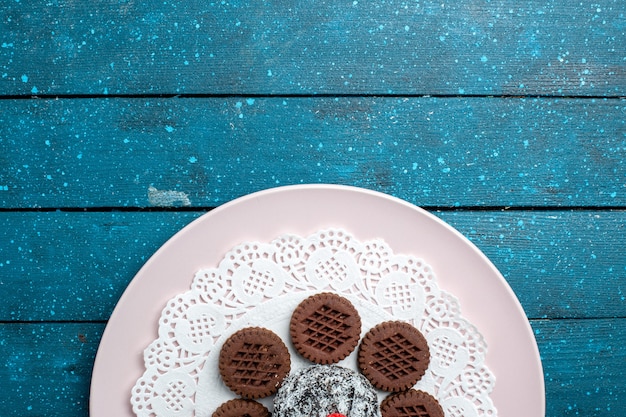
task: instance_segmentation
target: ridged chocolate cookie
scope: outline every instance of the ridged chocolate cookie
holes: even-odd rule
[[[222,347],[219,358],[219,371],[224,382],[233,392],[247,399],[254,399],[266,397],[275,393],[278,387],[290,370],[290,359],[289,352],[279,336],[267,329],[258,327],[249,327],[236,332],[228,338]]]
[[[300,354],[309,360],[317,364],[333,364],[347,357],[357,347],[361,329],[361,320],[357,311],[351,303],[345,298],[332,293],[321,293],[309,297],[300,303],[293,313],[290,322],[290,333],[293,345]]]
[[[212,417],[269,417],[270,413],[266,407],[260,403],[252,400],[238,399],[233,399],[222,404],[212,415]]]
[[[436,399],[428,393],[421,391],[412,389],[407,391],[390,395],[382,402],[380,406],[382,417],[444,417],[444,413],[442,408]]]
[[[358,354],[358,364],[361,371],[375,387],[388,392],[397,392],[411,388],[424,374],[429,364],[430,356],[427,341],[419,330],[408,323],[397,321],[382,322],[370,330],[366,335],[361,343]]]

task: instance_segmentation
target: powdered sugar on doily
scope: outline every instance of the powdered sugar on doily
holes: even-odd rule
[[[360,242],[341,228],[320,231],[308,237],[285,235],[267,243],[255,242],[242,243],[228,252],[217,267],[199,270],[195,275],[190,290],[171,299],[163,310],[159,321],[158,336],[144,351],[145,372],[133,387],[131,401],[134,413],[141,417],[189,416],[208,417],[222,403],[236,396],[225,387],[219,376],[217,362],[221,345],[235,331],[248,326],[264,326],[281,336],[290,350],[293,370],[311,365],[296,353],[289,342],[289,320],[295,307],[309,295],[330,290],[349,299],[358,310],[362,320],[362,336],[375,325],[385,320],[402,320],[412,323],[426,336],[431,354],[431,361],[427,373],[414,387],[428,392],[439,401],[447,417],[495,417],[497,413],[490,396],[496,379],[484,363],[487,350],[485,341],[474,325],[462,317],[458,299],[438,287],[434,271],[425,261],[414,256],[396,254],[382,239]],[[358,371],[355,351],[338,364]],[[264,399],[263,403],[271,409],[271,400]],[[380,399],[387,395],[379,392]]]

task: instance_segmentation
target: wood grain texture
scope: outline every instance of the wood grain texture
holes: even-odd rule
[[[2,281],[0,287],[0,321],[58,321],[79,320],[100,321],[107,320],[119,298],[128,284],[143,265],[163,243],[198,215],[197,213],[0,213],[0,275]]]
[[[0,324],[0,415],[7,416],[40,417],[88,416],[89,386],[93,361],[104,325],[85,323],[25,323],[9,324]],[[594,320],[543,320],[531,322],[539,347],[544,368],[547,398],[547,417],[584,415],[599,417],[612,417],[618,415],[626,397],[622,378],[626,371],[626,318]]]
[[[107,320],[125,287],[149,257],[171,236],[202,213],[198,212],[78,213],[51,212],[47,213],[0,213],[0,297],[0,321]],[[623,212],[535,212],[504,211],[500,212],[445,212],[436,214],[472,240],[494,263],[510,284],[530,318],[592,318],[625,317],[626,261],[622,251],[626,244],[626,217]]]
[[[11,324],[1,323],[0,328],[0,415],[29,417],[54,416],[88,416],[89,387],[94,360],[99,342],[104,328],[104,324],[80,323],[51,323],[35,324],[31,323]]]
[[[604,317],[626,317],[626,258],[622,249],[626,246],[626,211],[594,211],[590,212],[568,211],[544,211],[518,212],[513,210],[496,212],[455,212],[435,213],[461,232],[483,251],[502,273],[518,297],[528,316],[532,318],[575,318],[584,319]]]
[[[455,98],[284,98],[0,100],[0,206],[7,208],[120,207],[174,206],[213,207],[250,192],[282,185],[305,183],[335,183],[359,186],[391,194],[422,206],[552,206],[626,207],[626,100],[611,100]]]
[[[546,416],[581,416],[610,417],[621,415],[626,393],[623,377],[626,373],[626,319],[585,320],[559,320],[537,321],[531,323],[534,329],[542,360],[546,390]]]
[[[225,1],[180,0],[166,1],[101,0],[93,1],[54,0],[45,5],[33,0],[7,1],[0,14],[3,35],[0,41],[0,95],[72,94],[228,94],[239,93],[250,94],[422,94],[622,96],[626,93],[626,65],[623,46],[626,42],[626,4],[621,0],[598,0],[591,3],[554,0],[499,1],[465,0],[446,2],[425,0],[412,2],[323,1],[312,7],[309,2]]]

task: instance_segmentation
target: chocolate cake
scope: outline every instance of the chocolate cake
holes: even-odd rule
[[[335,413],[348,417],[380,417],[378,399],[375,389],[363,375],[349,369],[335,365],[313,365],[294,372],[284,380],[274,399],[274,408],[273,417],[326,417]]]

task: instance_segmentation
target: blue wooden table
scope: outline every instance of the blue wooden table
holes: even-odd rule
[[[178,0],[156,1],[112,0],[4,0],[0,12],[0,405],[0,416],[88,416],[89,384],[95,353],[106,322],[122,292],[144,262],[174,233],[205,212],[250,192],[287,184],[316,183],[347,184],[385,192],[425,208],[461,231],[495,263],[516,293],[536,334],[545,373],[547,416],[622,416],[626,393],[626,4],[623,0],[567,1],[550,0],[366,1],[362,0],[314,2]]]

